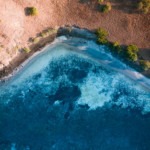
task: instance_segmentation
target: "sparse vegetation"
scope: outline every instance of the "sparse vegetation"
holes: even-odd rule
[[[107,37],[108,36],[108,32],[104,29],[102,28],[98,28],[96,31],[96,35],[99,37]]]
[[[140,50],[139,49],[136,45],[132,44],[127,47],[127,51],[132,51],[130,52],[136,53]]]
[[[26,47],[22,49],[24,50],[23,51],[27,53],[28,53],[32,50],[30,48]]]
[[[138,58],[137,53],[139,50],[137,46],[133,44],[131,45],[129,45],[126,50],[127,59],[130,61],[137,61]]]
[[[139,49],[136,45],[132,44],[128,46],[125,48],[126,47],[121,47],[121,45],[117,41],[113,43],[108,41],[107,39],[108,33],[105,29],[99,28],[98,28],[96,32],[97,38],[98,43],[108,45],[112,51],[113,52],[119,55],[120,56],[124,58],[122,59],[128,60],[132,62],[136,61],[138,60],[138,56],[137,54],[139,50]]]
[[[117,42],[112,43],[112,47],[113,51],[119,54],[121,53],[122,49],[119,43],[120,42],[115,41]]]
[[[137,61],[138,58],[136,53],[128,52],[127,50],[127,59],[130,61]]]
[[[138,4],[137,6],[139,10],[140,10],[145,14],[147,14],[150,10],[150,0],[141,0]]]
[[[98,28],[96,32],[97,38],[98,43],[103,44],[107,44],[108,42],[107,38],[108,34],[108,33],[105,29],[99,28]]]
[[[99,37],[98,40],[99,43],[102,44],[107,44],[108,42],[108,40],[107,39],[103,37]]]
[[[145,60],[141,60],[139,61],[141,66],[144,71],[148,71],[146,70],[150,69],[150,61]]]
[[[2,45],[0,45],[0,51],[5,47]]]
[[[57,32],[57,30],[55,29],[49,29],[45,30],[39,34],[41,35],[39,36],[43,37],[43,38],[48,36],[52,34]]]
[[[35,44],[39,42],[40,38],[38,37],[36,37],[32,39],[32,42]]]
[[[44,38],[48,36],[47,32],[44,31],[39,35]]]
[[[110,3],[109,2],[104,5],[101,5],[101,11],[104,13],[108,13],[112,8]]]
[[[57,31],[57,29],[49,29],[46,31],[50,34],[56,33]]]
[[[14,48],[13,46],[13,50],[17,52],[19,50],[19,46],[17,44]]]
[[[100,3],[104,2],[104,0],[98,0],[99,4]]]
[[[4,48],[4,45],[0,45],[0,48]]]
[[[38,11],[37,8],[33,7],[27,7],[26,10],[27,15],[34,16],[38,15]]]

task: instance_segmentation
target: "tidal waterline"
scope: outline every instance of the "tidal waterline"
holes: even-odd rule
[[[110,54],[105,51],[106,47],[96,45],[93,41],[89,41],[77,38],[59,38],[54,44],[47,47],[47,49],[31,60],[14,76],[5,83],[1,84],[0,99],[0,149],[10,149],[10,148],[14,142],[13,148],[17,149],[46,150],[54,149],[69,150],[71,149],[104,150],[114,149],[112,150],[124,150],[128,149],[133,150],[150,150],[150,145],[149,141],[150,135],[150,118],[149,114],[150,110],[150,93],[148,88],[150,81],[126,66],[118,60],[114,58]]]

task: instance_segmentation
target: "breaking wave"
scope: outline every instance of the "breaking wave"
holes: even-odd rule
[[[17,73],[5,83],[1,83],[0,88],[1,88],[0,95],[0,111],[3,112],[2,118],[4,121],[0,125],[4,130],[1,137],[0,135],[0,140],[4,141],[9,139],[13,143],[19,142],[32,148],[38,150],[38,141],[42,145],[49,143],[48,146],[52,149],[60,149],[64,142],[67,140],[75,146],[75,149],[87,149],[89,144],[82,136],[78,139],[77,139],[80,133],[75,134],[77,128],[85,129],[80,127],[88,122],[88,118],[84,123],[79,119],[80,113],[86,115],[84,111],[93,113],[97,111],[104,112],[111,109],[117,108],[116,112],[123,108],[122,112],[127,111],[125,110],[137,111],[143,114],[149,114],[150,110],[150,92],[149,90],[150,80],[144,77],[115,58],[108,52],[104,51],[108,47],[96,45],[93,41],[88,41],[77,38],[70,38],[68,39],[61,37],[37,56],[32,59]],[[65,124],[62,118],[69,119],[72,114],[71,123],[79,122],[80,126],[72,125],[67,126],[71,128],[66,137],[61,128],[65,128]],[[127,137],[122,136],[122,139],[118,137],[118,143],[115,145],[113,139],[109,140],[117,147],[124,141],[127,145],[123,147],[132,149],[128,141]],[[32,144],[27,138],[31,132],[33,137],[34,138],[39,137],[36,142],[33,139]],[[48,138],[49,136],[57,140],[50,143]],[[64,144],[64,149],[69,149],[70,145]],[[26,125],[26,132],[23,132],[22,125]],[[19,123],[18,121],[22,118],[28,119]],[[80,145],[73,142],[74,140],[78,141],[80,139]],[[8,127],[3,127],[5,122],[9,123]],[[32,132],[30,127],[34,128],[37,130],[32,133]],[[70,135],[71,130],[75,133],[73,133],[74,138]],[[97,129],[90,132],[94,134]],[[103,133],[108,139],[109,136],[104,133]],[[31,146],[35,142],[35,148]],[[108,147],[102,146],[103,150]],[[92,119],[91,113],[88,117]],[[37,118],[38,124],[34,122]],[[44,123],[47,127],[40,125]],[[61,140],[57,137],[61,135]],[[15,130],[11,130],[13,127],[15,127]],[[98,149],[99,145],[98,146],[93,149]],[[81,134],[85,135],[82,130]],[[15,144],[12,145],[14,150]],[[114,110],[110,113],[114,114]],[[96,124],[102,121],[98,119],[100,121],[94,124]],[[29,126],[27,122],[31,122]],[[44,134],[43,140],[41,139]],[[14,122],[14,116],[16,117]],[[120,147],[121,150],[124,148]],[[77,117],[78,121],[75,119]]]
[[[62,92],[68,92],[67,96],[72,95],[70,96],[76,95],[74,87],[76,87],[80,94],[76,99],[76,105],[88,105],[90,109],[95,109],[103,106],[107,103],[114,105],[120,106],[124,108],[133,108],[140,109],[144,113],[148,113],[150,110],[150,92],[140,84],[141,79],[146,79],[148,85],[150,81],[141,75],[140,74],[141,78],[138,83],[135,77],[134,80],[130,79],[131,76],[127,76],[123,74],[119,71],[122,70],[125,68],[131,73],[136,72],[125,65],[118,60],[120,67],[113,68],[114,63],[113,61],[110,69],[110,61],[113,57],[108,53],[106,56],[105,47],[103,46],[97,46],[94,51],[94,42],[88,40],[88,44],[83,41],[78,44],[75,48],[72,43],[65,40],[64,39],[63,43],[61,38],[61,42],[57,43],[53,46],[49,48],[29,62],[18,74],[5,85],[2,86],[1,94],[0,96],[3,101],[5,96],[5,102],[7,102],[14,97],[19,96],[26,100],[26,95],[32,91],[39,89],[42,94],[52,95],[57,95]],[[99,62],[97,60],[99,57],[96,50],[98,48],[101,53],[103,53],[103,59],[99,59]],[[92,48],[92,53],[96,55],[96,59],[94,61],[94,57],[91,57],[91,51],[88,51]],[[100,63],[100,61],[105,61],[109,64],[108,66],[104,63]],[[83,43],[85,44],[85,47],[80,48]],[[55,99],[56,100],[62,100],[60,99]],[[115,69],[117,68],[119,72]],[[109,60],[109,62],[105,60]]]

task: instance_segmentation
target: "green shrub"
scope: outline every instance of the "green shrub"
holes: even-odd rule
[[[101,6],[101,11],[104,13],[108,13],[112,8],[110,3],[108,3],[106,4]]]
[[[34,16],[38,15],[38,11],[37,8],[33,7],[28,7],[26,10],[28,15],[33,16]]]
[[[122,49],[119,43],[120,42],[115,41],[117,42],[112,43],[112,49],[119,54],[120,52],[121,54]]]
[[[98,0],[99,4],[100,3],[104,2],[104,0]]]
[[[143,11],[144,14],[147,14],[149,12],[149,8],[144,8]]]
[[[130,61],[137,61],[138,57],[136,53],[128,52],[127,53],[127,59]]]
[[[96,31],[96,35],[99,37],[105,37],[105,39],[108,35],[108,33],[105,29],[101,28],[98,28]]]
[[[143,13],[147,14],[150,10],[150,0],[142,0],[138,3],[137,8],[143,12]]]
[[[50,36],[50,34],[57,33],[58,30],[56,29],[51,28],[53,29],[47,29],[47,32]]]
[[[137,53],[139,50],[137,46],[133,44],[128,46],[126,51],[127,57],[130,61],[137,61],[138,58]]]
[[[143,70],[145,71],[149,69],[150,69],[150,61],[144,60],[140,60],[140,64]]]
[[[127,47],[127,51],[134,52],[132,53],[137,53],[139,50],[137,46],[133,44],[132,44]]]
[[[108,42],[107,38],[108,34],[108,33],[105,29],[99,28],[98,28],[96,32],[97,38],[98,43],[103,44],[107,44]]]
[[[49,34],[47,30],[46,30],[42,32],[41,32],[40,36],[44,37],[43,38],[48,36]]]
[[[39,36],[43,37],[43,38],[55,33],[57,33],[57,30],[55,29],[46,29],[48,30],[45,30],[39,34],[41,35]]]
[[[101,37],[100,37],[97,39],[98,43],[103,44],[104,44],[104,45],[108,43],[108,42],[107,38]]]
[[[137,4],[137,7],[140,11],[143,7],[143,4],[144,3],[140,2]]]
[[[48,36],[46,32],[43,32],[39,35],[44,38]]]
[[[27,53],[28,53],[32,50],[30,48],[26,47],[22,49],[24,50],[23,51]]]
[[[35,44],[39,42],[40,38],[38,37],[36,37],[32,39],[32,42]]]

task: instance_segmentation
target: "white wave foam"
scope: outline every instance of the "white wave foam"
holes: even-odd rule
[[[77,102],[77,104],[81,104],[83,105],[88,104],[91,109],[96,109],[97,107],[101,107],[103,106],[105,102],[107,102],[111,100],[111,90],[110,90],[106,93],[103,91],[105,86],[109,87],[103,82],[103,78],[96,77],[94,74],[90,73],[84,82],[80,87],[81,92],[81,96]]]
[[[99,107],[103,107],[106,103],[110,103],[111,105],[115,105],[120,106],[123,108],[138,108],[142,109],[142,112],[145,113],[150,112],[150,93],[144,91],[144,89],[140,86],[123,75],[122,75],[118,73],[113,73],[108,75],[106,72],[101,71],[100,73],[96,75],[90,72],[88,76],[85,80],[80,86],[81,93],[81,97],[78,99],[77,104],[83,105],[87,104],[90,108],[91,109],[95,109]],[[117,95],[119,96],[114,96]]]
[[[127,76],[128,77],[137,82],[146,88],[150,90],[150,80],[135,70],[131,68],[116,58],[112,56],[108,50],[108,47],[101,45],[97,45],[94,41],[90,40],[87,40],[78,38],[74,38],[70,40],[65,40],[64,42],[69,45],[75,47],[76,51],[77,51],[81,54],[83,54],[87,56],[91,59],[99,63],[104,66],[104,67],[109,68]]]
[[[92,60],[98,64],[103,66],[106,68],[110,68],[116,71],[115,73],[107,74],[107,73],[102,71],[98,74],[89,73],[83,84],[80,85],[81,93],[82,94],[80,98],[77,102],[79,104],[88,104],[92,110],[98,107],[102,107],[106,102],[120,106],[124,108],[131,107],[131,108],[136,107],[142,107],[143,112],[150,112],[150,92],[146,92],[141,86],[134,84],[139,83],[145,86],[150,88],[150,80],[146,78],[142,75],[124,64],[116,58],[113,58],[111,54],[105,51],[106,47],[98,45],[92,41],[87,41],[79,39],[72,39],[69,41],[66,37],[62,37],[58,38],[52,46],[46,48],[44,52],[41,53],[28,62],[24,68],[20,71],[8,85],[8,92],[14,93],[16,88],[12,88],[12,92],[10,86],[14,87],[15,86],[19,87],[26,79],[30,79],[34,75],[40,72],[43,74],[42,70],[47,67],[51,60],[62,57],[75,52],[79,52],[78,55],[85,59],[88,58]],[[114,93],[117,93],[118,85],[122,88],[126,88],[131,95],[123,95],[116,99],[112,101]],[[63,75],[58,79],[57,83],[47,83],[50,84],[55,84],[55,89],[59,86],[58,82],[60,82],[63,80],[67,80],[68,85],[69,83],[68,79]],[[45,80],[45,75],[39,80],[39,84],[46,84]],[[126,77],[129,77],[135,81],[132,81]],[[25,82],[26,85],[29,84]],[[43,90],[46,92],[46,89]],[[6,88],[4,91],[6,92]],[[2,94],[2,89],[1,92]]]

